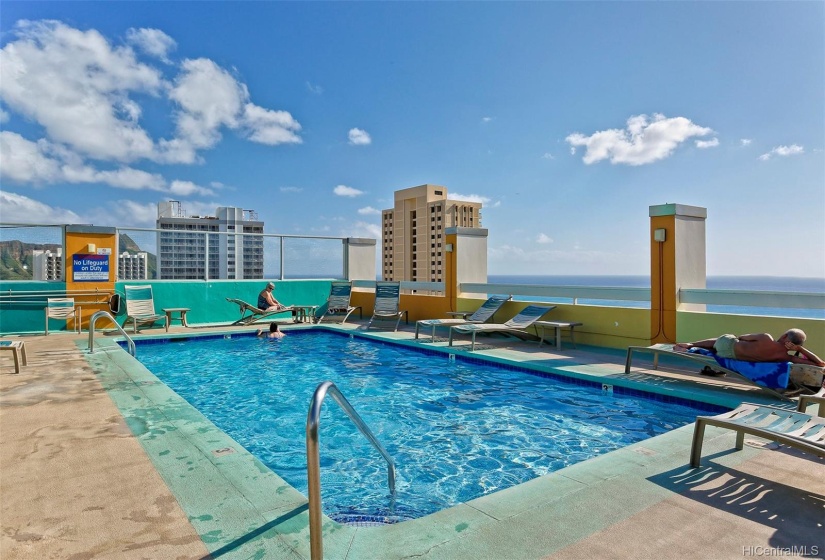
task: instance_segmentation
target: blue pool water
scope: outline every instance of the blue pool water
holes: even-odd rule
[[[320,426],[322,499],[326,514],[343,521],[362,515],[398,520],[419,517],[529,480],[690,423],[706,409],[617,394],[603,394],[600,388],[578,385],[473,360],[453,359],[392,345],[318,330],[291,333],[279,340],[240,336],[141,345],[137,357],[166,384],[298,490],[307,492],[305,429],[309,402],[319,382],[332,380],[375,433],[397,464],[397,493],[394,503],[388,492],[386,464],[331,398],[324,402]]]

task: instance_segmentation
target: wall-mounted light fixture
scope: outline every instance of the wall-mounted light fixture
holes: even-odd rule
[[[666,229],[662,228],[654,230],[654,233],[653,238],[655,242],[663,243],[666,239]]]
[[[445,247],[445,252],[453,252],[453,244],[446,244]]]

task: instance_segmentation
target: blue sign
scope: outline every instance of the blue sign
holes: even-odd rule
[[[83,254],[74,254],[72,260],[73,280],[76,282],[109,282],[109,255]]]

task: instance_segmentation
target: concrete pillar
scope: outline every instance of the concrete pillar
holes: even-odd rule
[[[488,230],[484,228],[452,227],[445,229],[445,249],[446,257],[445,282],[446,296],[451,299],[452,309],[456,309],[456,300],[460,295],[460,284],[465,283],[487,283],[487,246]]]
[[[65,230],[64,246],[66,250],[64,265],[64,272],[67,291],[93,291],[114,292],[117,272],[117,257],[118,253],[116,229],[112,227],[103,227],[87,225],[66,225]],[[81,301],[83,327],[87,326],[88,318],[98,310],[109,311],[108,302],[91,303],[87,301]],[[110,326],[108,321],[102,320],[96,327],[105,328]],[[68,329],[73,325],[67,325]]]
[[[678,293],[681,288],[706,289],[706,243],[705,224],[707,216],[707,208],[675,204],[650,206],[651,284],[651,342],[677,342],[676,321],[676,310],[689,310],[704,311],[704,305],[684,305],[679,308]]]
[[[343,240],[344,250],[344,275],[347,280],[365,280],[376,281],[376,239],[362,238],[347,238]]]

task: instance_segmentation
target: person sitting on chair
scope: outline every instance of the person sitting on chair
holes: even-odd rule
[[[719,356],[724,358],[755,362],[784,362],[789,361],[794,363],[825,366],[825,362],[813,353],[802,346],[807,337],[803,330],[793,328],[785,332],[776,340],[768,333],[747,334],[738,336],[726,334],[717,338],[707,339],[690,343],[677,343],[674,347],[676,351],[686,351],[695,347],[713,351]],[[794,352],[793,356],[787,353]]]
[[[279,330],[279,324],[272,322],[269,326],[269,332],[270,333],[266,334],[267,338],[282,338],[286,335]],[[264,336],[264,332],[261,328],[257,332],[257,336],[260,337]]]
[[[272,294],[275,287],[274,283],[270,282],[266,285],[265,289],[260,292],[258,296],[257,307],[263,311],[274,311],[286,307],[276,300]]]

